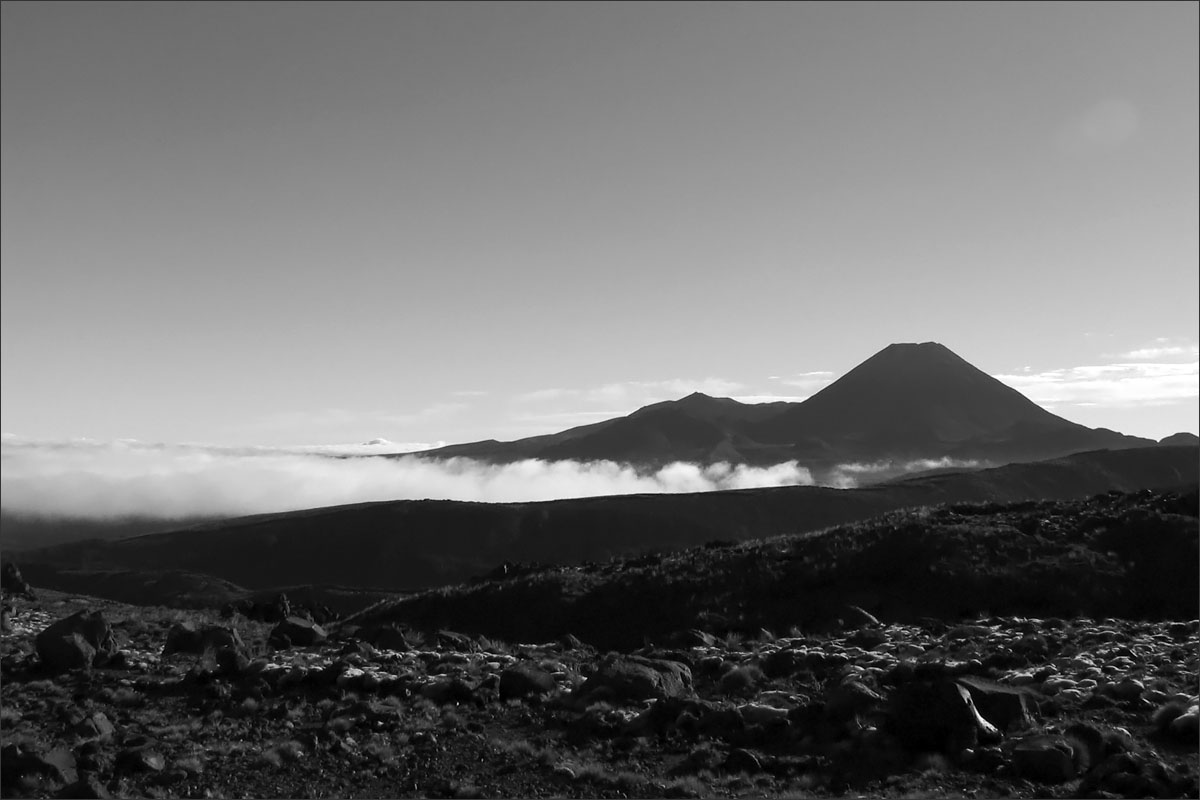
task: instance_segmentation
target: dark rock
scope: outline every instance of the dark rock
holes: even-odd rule
[[[6,604],[0,610],[0,633],[8,634],[13,633],[14,629],[11,623],[11,613],[13,609],[10,605]]]
[[[92,665],[99,653],[110,656],[118,652],[111,627],[100,612],[83,610],[53,623],[37,635],[35,642],[38,654],[44,664],[52,671],[59,671]]]
[[[887,634],[882,630],[870,628],[861,628],[846,639],[847,643],[856,646],[860,647],[866,650],[870,650],[888,641]]]
[[[508,667],[501,672],[499,682],[499,694],[501,700],[520,698],[533,694],[540,694],[552,691],[556,688],[555,680],[549,673],[527,664],[522,663]]]
[[[762,772],[762,764],[760,760],[754,753],[742,748],[736,748],[730,752],[725,761],[723,767],[729,773],[746,773],[752,775]]]
[[[1174,640],[1181,642],[1186,641],[1192,632],[1192,624],[1185,622],[1173,622],[1168,625],[1167,632]]]
[[[619,702],[683,696],[690,693],[692,688],[692,677],[690,668],[675,661],[656,660],[633,656],[608,656],[578,690],[583,697],[601,693]]]
[[[1075,778],[1077,774],[1075,751],[1070,741],[1061,736],[1049,735],[1035,735],[1024,738],[1017,743],[1012,752],[1013,768],[1020,777],[1043,783],[1060,783]]]
[[[286,594],[282,593],[273,601],[263,602],[246,599],[231,602],[222,607],[221,612],[222,618],[228,619],[239,613],[249,619],[263,622],[278,623],[293,615],[292,608]]]
[[[975,676],[961,676],[956,679],[957,683],[967,689],[980,714],[1001,731],[1021,730],[1034,726],[1034,721],[1029,694],[1021,689],[1007,686]]]
[[[166,767],[166,761],[162,754],[149,745],[143,745],[127,748],[118,753],[115,766],[118,771],[137,772],[160,772]]]
[[[1001,738],[1000,732],[979,713],[968,690],[950,679],[933,681],[912,681],[901,686],[892,694],[888,708],[887,727],[905,747],[914,752],[938,752],[956,754],[981,742],[995,741]]]
[[[706,647],[715,647],[717,644],[717,637],[710,633],[705,632],[698,629],[691,629],[681,637],[683,645],[689,647],[695,646]]]
[[[475,650],[474,641],[467,635],[452,631],[446,630],[440,630],[434,635],[438,646],[443,649],[459,652],[472,652]]]
[[[110,742],[115,733],[115,727],[104,712],[97,712],[77,723],[74,728],[75,733],[84,738]]]
[[[57,673],[77,669],[86,669],[92,666],[96,656],[96,651],[81,634],[73,633],[57,636],[48,636],[43,633],[37,637],[36,644],[39,656],[43,664],[49,671]]]
[[[720,740],[729,740],[741,734],[746,728],[746,721],[738,709],[727,705],[711,705],[705,707],[698,716],[698,732],[705,736]]]
[[[456,677],[454,678],[442,678],[420,688],[420,694],[438,705],[443,705],[451,703],[460,704],[471,703],[475,701],[476,697],[475,689],[461,679]]]
[[[874,709],[882,703],[884,698],[874,690],[857,680],[852,679],[841,682],[830,688],[825,697],[825,714],[832,721],[843,722]]]
[[[219,671],[225,675],[240,675],[249,667],[250,661],[244,651],[230,647],[226,647],[216,651],[215,657]]]
[[[57,798],[78,798],[82,800],[103,800],[113,797],[104,785],[94,774],[82,775],[74,782],[64,787],[58,794]]]
[[[593,649],[574,635],[569,633],[562,636],[557,640],[559,645],[566,650],[580,651],[587,650],[589,651]]]
[[[24,749],[16,745],[11,744],[0,747],[0,786],[10,789],[26,778],[34,778],[57,785],[73,783],[77,777],[75,757],[67,750],[60,748],[46,752]]]
[[[374,658],[378,653],[377,647],[368,642],[359,640],[355,640],[347,641],[338,652],[340,656],[363,656],[367,658]]]
[[[36,599],[36,595],[32,588],[24,579],[18,566],[13,561],[6,561],[0,571],[0,590],[6,595],[10,594],[23,596],[29,599]]]
[[[1108,744],[1103,733],[1093,725],[1086,723],[1074,723],[1064,731],[1064,738],[1069,739],[1074,755],[1077,772],[1081,774],[1085,773],[1094,765],[1100,764],[1105,755]]]
[[[1116,702],[1111,698],[1099,693],[1093,693],[1084,700],[1080,705],[1081,708],[1087,710],[1106,709],[1116,706]]]
[[[181,622],[172,626],[167,635],[163,650],[163,656],[179,653],[203,654],[207,651],[219,652],[226,649],[242,653],[247,652],[246,647],[238,632],[230,627],[218,625],[204,625],[198,628],[193,622]]]
[[[762,660],[762,669],[767,676],[773,679],[792,675],[802,669],[807,668],[803,654],[790,648],[784,648],[770,653]]]
[[[370,631],[367,638],[375,648],[403,652],[413,650],[402,631],[392,626],[384,626]]]
[[[269,640],[273,643],[277,642],[283,646],[279,649],[294,646],[312,646],[322,643],[329,637],[321,626],[309,620],[293,616],[289,616],[280,622],[270,633]]]

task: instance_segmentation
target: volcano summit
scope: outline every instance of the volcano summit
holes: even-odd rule
[[[534,458],[546,460],[608,460],[650,466],[673,462],[770,464],[796,460],[818,474],[849,462],[902,462],[951,458],[997,463],[1043,459],[1091,450],[1153,446],[1152,440],[1128,436],[1103,428],[1092,429],[1050,413],[1010,387],[983,372],[937,342],[891,344],[806,401],[751,404],[695,393],[684,398],[646,406],[628,415],[551,434],[504,442],[489,440],[429,450],[419,454],[430,458],[468,457],[498,463]]]

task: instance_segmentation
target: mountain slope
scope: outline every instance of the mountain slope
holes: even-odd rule
[[[953,457],[999,463],[1042,459],[1095,449],[1141,447],[1155,443],[1104,429],[1091,429],[1055,415],[975,367],[939,343],[892,344],[804,402],[753,405],[697,393],[681,399],[647,406],[626,416],[557,433],[505,443],[492,441],[452,446],[419,454],[435,458],[462,456],[500,462],[532,458],[551,460],[609,460],[652,466],[674,461],[770,464],[796,459],[814,471],[820,482],[836,464]]]
[[[1200,484],[1200,449],[1157,446],[1143,449],[1092,452],[1034,464],[1015,464],[993,469],[918,477],[853,490],[800,486],[692,494],[613,496],[531,503],[499,504],[446,501],[391,501],[253,517],[111,542],[79,542],[23,553],[22,562],[60,570],[174,570],[211,575],[249,589],[305,584],[410,589],[461,582],[506,561],[577,563],[660,549],[675,549],[717,540],[737,540],[810,530],[865,519],[890,510],[947,502],[990,502],[1080,498],[1112,490],[1122,491]]]
[[[349,619],[347,625],[400,624],[430,630],[447,629],[517,641],[549,641],[570,633],[603,650],[637,647],[647,638],[700,641],[689,629],[724,635],[732,631],[752,637],[798,625],[805,633],[839,628],[852,604],[887,622],[915,623],[930,617],[946,620],[983,615],[1130,617],[1140,619],[1193,619],[1198,607],[1197,488],[1176,492],[1107,493],[1084,499],[979,505],[950,504],[900,511],[806,535],[783,535],[726,547],[695,548],[599,566],[563,567],[385,601]]]

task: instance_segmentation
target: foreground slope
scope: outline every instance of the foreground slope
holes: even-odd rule
[[[1123,495],[1114,491],[1085,500],[946,505],[898,511],[862,523],[718,547],[708,546],[607,564],[548,568],[528,575],[433,591],[379,604],[350,620],[360,625],[399,623],[432,630],[447,628],[520,641],[548,640],[570,633],[603,648],[628,648],[690,629],[754,634],[761,629],[837,630],[852,604],[887,622],[914,623],[924,618],[954,619],[982,614],[1182,619],[1200,617],[1200,560],[1197,488],[1180,493]]]
[[[379,606],[328,631],[296,617],[272,625],[200,612],[129,606],[46,591],[14,599],[0,632],[0,797],[535,797],[792,798],[871,797],[1198,797],[1200,700],[1196,693],[1200,623],[1196,618],[1197,491],[1184,492],[1109,494],[1074,502],[954,506],[894,514],[849,528],[631,561],[604,569],[558,570]],[[821,625],[811,607],[830,595],[826,610],[846,623]],[[881,592],[874,600],[851,588],[866,575]],[[462,628],[514,634],[520,642],[463,633]],[[832,604],[854,599],[879,615]],[[987,600],[987,613],[958,613]]]
[[[1034,464],[1015,464],[993,469],[919,477],[853,490],[801,486],[681,495],[614,496],[532,503],[498,504],[446,501],[394,501],[261,516],[112,542],[80,542],[23,553],[21,564],[37,585],[54,587],[60,573],[74,591],[86,591],[86,577],[114,570],[175,571],[206,574],[251,590],[312,583],[407,590],[464,581],[506,562],[595,563],[626,554],[685,547],[716,540],[739,540],[815,529],[866,519],[890,510],[948,502],[991,502],[1079,498],[1106,492],[1200,483],[1200,449],[1158,446],[1143,449],[1086,453]]]

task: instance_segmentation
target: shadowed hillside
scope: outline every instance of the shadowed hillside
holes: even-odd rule
[[[1107,491],[1194,485],[1200,481],[1200,450],[1158,446],[1134,450],[1092,452],[1034,464],[1016,464],[988,470],[924,476],[853,490],[801,486],[681,495],[613,496],[533,503],[495,504],[447,501],[393,501],[251,517],[113,542],[79,542],[22,553],[22,564],[40,565],[39,576],[52,587],[55,570],[173,570],[210,575],[252,590],[288,585],[315,584],[411,589],[465,581],[506,561],[557,563],[597,562],[624,555],[687,547],[715,540],[739,540],[806,531],[866,519],[894,509],[950,502],[1005,502],[1040,499],[1076,499]]]
[[[550,568],[534,574],[470,586],[450,587],[380,604],[346,621],[363,626],[396,623],[434,630],[445,628],[517,641],[548,641],[570,633],[600,648],[627,648],[691,629],[754,636],[763,627],[777,632],[795,626],[805,631],[839,629],[852,604],[888,623],[913,623],[927,617],[949,620],[982,614],[1187,619],[1198,616],[1200,587],[1196,488],[1182,493],[1107,493],[1086,500],[947,505],[893,512],[863,523],[721,547],[703,547],[602,565]]]

